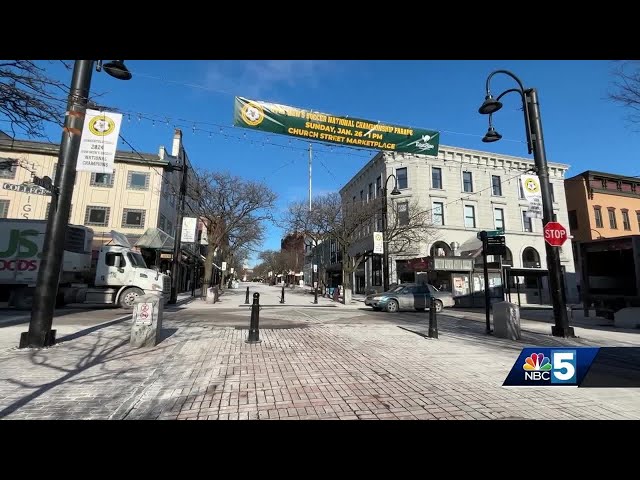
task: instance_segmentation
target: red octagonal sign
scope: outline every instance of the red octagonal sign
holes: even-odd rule
[[[562,246],[568,237],[566,228],[559,223],[551,221],[547,223],[544,227],[544,237],[546,242],[553,246],[557,247]]]

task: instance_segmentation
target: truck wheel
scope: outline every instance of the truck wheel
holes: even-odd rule
[[[136,287],[132,287],[127,289],[122,292],[119,298],[119,306],[124,309],[132,310],[134,307],[136,299],[140,296],[144,294],[143,290]]]
[[[33,301],[34,288],[21,288],[14,292],[13,304],[17,310],[31,310]]]

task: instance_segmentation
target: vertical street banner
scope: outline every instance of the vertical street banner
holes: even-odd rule
[[[235,97],[234,118],[235,126],[301,138],[361,148],[367,148],[433,156],[438,155],[440,133],[436,131],[389,124],[346,116],[339,116],[316,112],[289,106],[247,99],[243,97]]]
[[[374,242],[373,253],[376,254],[384,254],[383,236],[382,232],[374,232],[373,235]]]
[[[520,176],[521,185],[525,200],[529,201],[529,207],[526,213],[527,216],[531,218],[543,218],[542,196],[539,177],[537,175],[529,174],[525,174]]]
[[[197,218],[193,217],[184,217],[183,219],[181,235],[181,242],[186,243],[193,243],[195,242],[197,226]]]
[[[84,122],[79,151],[76,170],[111,174],[113,171],[114,162],[122,119],[122,115],[117,113],[92,110],[87,108]]]

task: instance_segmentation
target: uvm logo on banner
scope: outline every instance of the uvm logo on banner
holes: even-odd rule
[[[524,348],[515,363],[502,386],[516,386],[579,385],[583,379],[597,354],[599,348],[576,348],[572,349],[562,348]]]

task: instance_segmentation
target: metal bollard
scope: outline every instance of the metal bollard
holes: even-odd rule
[[[281,298],[280,303],[283,304],[285,303],[285,290],[284,283],[282,287]]]
[[[250,297],[249,287],[247,287],[246,292],[245,304],[249,304],[249,295]]]
[[[438,337],[437,317],[436,310],[436,300],[434,297],[430,297],[429,320],[429,324],[428,337],[437,339]]]
[[[259,301],[259,293],[257,292],[253,294],[253,303],[251,307],[251,316],[250,321],[249,334],[246,343],[260,343],[261,341],[259,338],[259,308],[260,310]]]

